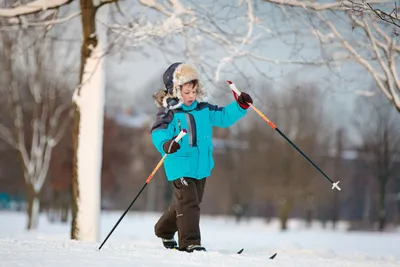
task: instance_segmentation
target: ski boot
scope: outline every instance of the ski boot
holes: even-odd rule
[[[170,238],[172,239],[162,239],[163,244],[165,248],[170,249],[176,249],[178,248],[177,243],[174,238]]]
[[[183,251],[191,253],[194,251],[206,251],[206,250],[203,246],[197,245],[189,245],[189,246],[183,249],[180,250]]]

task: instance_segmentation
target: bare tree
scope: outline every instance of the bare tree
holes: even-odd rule
[[[397,35],[399,34],[400,20],[399,13],[398,15],[399,9],[397,1],[373,1],[353,0],[343,1],[343,3],[347,11],[360,16],[364,15],[366,13],[373,13],[376,17],[377,20],[380,20],[388,24],[392,27],[392,31]]]
[[[277,24],[276,20],[282,19],[275,16],[277,7],[259,9],[260,1],[248,0],[230,2],[207,0],[201,2],[192,0],[178,1],[154,1],[140,0],[141,6],[132,5],[132,10],[124,10],[125,18],[116,19],[114,23],[109,25],[110,30],[123,45],[125,49],[139,49],[144,42],[148,43],[149,49],[162,50],[162,55],[169,63],[177,58],[196,63],[206,81],[214,84],[217,89],[222,88],[216,83],[225,81],[225,77],[237,76],[246,79],[250,84],[251,72],[268,79],[274,78],[270,73],[276,65],[320,66],[335,62],[335,59],[308,60],[298,59],[280,59],[269,55],[269,50],[264,48],[281,36],[296,36],[298,32],[290,31],[284,32],[280,30],[287,23]],[[147,25],[143,27],[142,20],[148,21]],[[261,63],[270,64],[266,69]]]
[[[359,129],[362,139],[362,143],[360,148],[365,165],[377,182],[378,208],[379,230],[384,230],[387,216],[386,208],[386,204],[387,187],[392,180],[396,178],[396,163],[400,158],[400,120],[398,115],[395,110],[386,99],[380,95],[370,98],[360,98],[357,108],[357,113],[365,115],[359,118]]]
[[[324,59],[334,59],[334,64],[329,64],[332,71],[343,77],[345,75],[339,71],[348,67],[353,67],[347,63],[355,62],[367,72],[377,85],[379,90],[387,97],[400,113],[400,81],[397,69],[398,60],[398,56],[400,49],[394,34],[387,24],[376,18],[375,12],[365,12],[361,14],[357,12],[350,12],[348,7],[352,3],[348,1],[336,1],[320,3],[310,1],[290,0],[263,0],[264,2],[269,3],[281,8],[285,12],[285,16],[296,16],[298,23],[307,28],[316,36],[321,46],[321,57]],[[370,95],[375,93],[374,91],[358,90],[355,92],[365,95]],[[371,4],[386,3],[383,1],[372,0],[363,2]]]
[[[106,38],[106,30],[100,27],[96,19],[107,22],[108,12],[107,4],[114,2],[116,0],[100,0],[80,1],[77,11],[59,19],[60,8],[74,2],[70,0],[49,1],[35,0],[24,4],[19,3],[0,10],[0,17],[9,18],[6,26],[41,27],[46,30],[53,25],[65,22],[77,16],[81,17],[82,39],[79,79],[79,84],[73,96],[74,116],[73,146],[74,152],[72,186],[72,217],[71,238],[83,240],[98,240],[98,224],[100,209],[100,173],[102,157],[102,136],[104,105],[104,90],[105,86],[104,77],[104,60],[107,49]],[[38,19],[33,20],[29,15],[38,14]]]
[[[28,220],[27,229],[33,229],[37,227],[39,208],[39,196],[48,173],[51,156],[53,149],[60,140],[65,132],[68,121],[72,115],[69,103],[65,100],[72,95],[72,87],[67,75],[55,72],[55,63],[56,54],[53,41],[44,39],[37,40],[33,36],[21,31],[8,34],[2,32],[0,48],[1,46],[0,60],[2,64],[0,68],[3,78],[1,82],[2,94],[8,101],[3,107],[5,114],[8,114],[8,119],[3,115],[3,120],[0,124],[0,137],[18,151],[22,164],[26,186],[28,205]]]
[[[225,170],[223,180],[224,187],[226,188],[225,194],[227,199],[229,199],[229,207],[231,208],[231,212],[235,217],[237,222],[240,222],[242,216],[243,216],[251,201],[251,189],[252,185],[251,180],[251,176],[246,172],[247,166],[247,162],[245,154],[247,148],[246,147],[247,140],[244,135],[243,127],[239,127],[242,125],[236,125],[236,133],[233,133],[231,128],[230,130],[226,129],[226,136],[221,136],[218,138],[221,143],[221,154],[220,161]]]
[[[334,176],[337,177],[343,177],[343,172],[341,164],[341,160],[342,161],[345,148],[345,139],[346,141],[345,133],[346,133],[345,129],[341,128],[336,133],[336,141],[335,139],[336,145],[336,153],[334,161]],[[339,191],[335,190],[333,190],[333,195],[330,199],[329,212],[329,216],[332,223],[332,228],[336,228],[337,222],[339,221],[340,217],[340,198]]]
[[[324,162],[316,159],[324,158],[323,157],[329,144],[329,139],[330,135],[328,131],[329,119],[325,114],[323,110],[323,99],[322,92],[316,86],[304,85],[294,86],[283,93],[279,95],[278,105],[275,109],[276,117],[271,119],[279,122],[279,128],[286,132],[289,138],[298,146],[318,165],[322,167]],[[269,163],[273,166],[271,171],[273,180],[267,183],[274,187],[274,195],[277,202],[281,224],[281,229],[286,230],[290,213],[296,204],[301,201],[304,205],[306,214],[306,220],[311,221],[314,210],[315,200],[319,194],[319,188],[323,181],[322,180],[319,173],[295,150],[285,141],[279,136],[275,136],[274,141],[271,145],[270,151],[274,151],[273,157],[269,156]]]

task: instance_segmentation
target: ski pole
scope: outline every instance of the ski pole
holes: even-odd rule
[[[98,249],[100,250],[108,239],[119,224],[132,206],[137,199],[145,188],[149,182],[150,182],[154,175],[161,166],[166,158],[168,154],[165,154],[148,177],[145,182],[144,184],[136,196],[125,211],[124,212],[114,226],[107,236]],[[186,135],[187,132],[184,128],[174,140],[176,142],[178,142],[182,137]]]
[[[259,110],[250,103],[248,103],[257,114],[262,118],[276,131],[294,148],[312,165],[329,181],[331,182],[332,186],[332,190],[335,188],[339,190],[340,192],[341,188],[338,185],[340,181],[336,182],[336,183],[331,180],[309,157],[299,148],[271,121]],[[234,91],[238,96],[241,94],[240,92],[235,85],[235,84],[230,81],[227,81],[232,91]]]

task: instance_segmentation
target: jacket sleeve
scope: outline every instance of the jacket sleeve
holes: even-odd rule
[[[173,138],[174,128],[173,123],[171,123],[173,120],[173,112],[171,111],[165,112],[165,108],[160,108],[157,114],[157,117],[151,129],[152,140],[153,144],[160,153],[163,154],[165,153],[163,147],[164,143],[169,140]]]
[[[214,126],[224,128],[230,127],[232,125],[242,118],[247,112],[248,111],[244,109],[239,106],[239,104],[235,101],[230,104],[224,107],[217,107],[219,106],[209,104],[210,116],[210,118],[212,126]]]

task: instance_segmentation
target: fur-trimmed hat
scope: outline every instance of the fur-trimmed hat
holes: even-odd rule
[[[197,80],[196,90],[197,94],[196,100],[201,102],[206,95],[204,90],[202,82],[198,71],[193,65],[186,63],[181,62],[177,62],[169,66],[163,75],[163,81],[166,88],[157,92],[153,97],[158,108],[159,107],[163,106],[170,109],[176,108],[182,105],[183,101],[181,93],[181,86],[186,83],[195,80]]]

